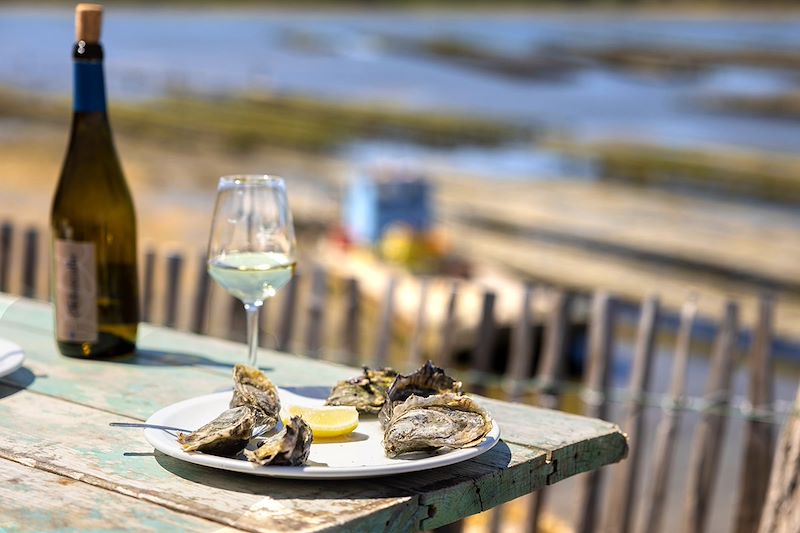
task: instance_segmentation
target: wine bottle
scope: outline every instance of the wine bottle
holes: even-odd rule
[[[103,49],[100,43],[102,5],[80,3],[76,9],[76,42],[73,48],[74,74],[73,112],[69,144],[51,208],[52,258],[52,297],[55,303],[56,340],[62,354],[77,357],[105,357],[130,353],[135,347],[139,315],[135,215],[132,199],[117,156],[107,113],[103,66]]]

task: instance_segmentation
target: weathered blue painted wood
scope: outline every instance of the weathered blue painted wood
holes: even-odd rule
[[[199,518],[191,514],[179,513],[145,501],[136,500],[122,494],[87,485],[74,479],[6,460],[0,460],[0,493],[3,502],[1,524],[5,531],[23,532],[62,531],[120,531],[133,530],[152,533],[172,531],[205,532],[221,529],[222,523]],[[228,533],[241,532],[238,528],[229,528]]]

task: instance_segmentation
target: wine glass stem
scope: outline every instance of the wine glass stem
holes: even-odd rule
[[[252,367],[257,367],[258,336],[258,326],[259,306],[255,304],[246,304],[244,306],[247,317],[247,331],[248,353],[248,365]]]

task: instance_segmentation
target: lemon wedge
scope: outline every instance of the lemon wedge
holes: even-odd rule
[[[321,438],[339,437],[351,433],[359,425],[359,415],[355,407],[347,406],[331,406],[309,407],[291,405],[282,410],[282,419],[286,420],[293,416],[300,416],[311,428],[313,436]]]

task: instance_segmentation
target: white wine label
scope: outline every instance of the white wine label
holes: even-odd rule
[[[70,342],[97,342],[97,289],[95,251],[94,243],[65,240],[55,240],[55,294],[56,316],[56,336],[59,341]]]

